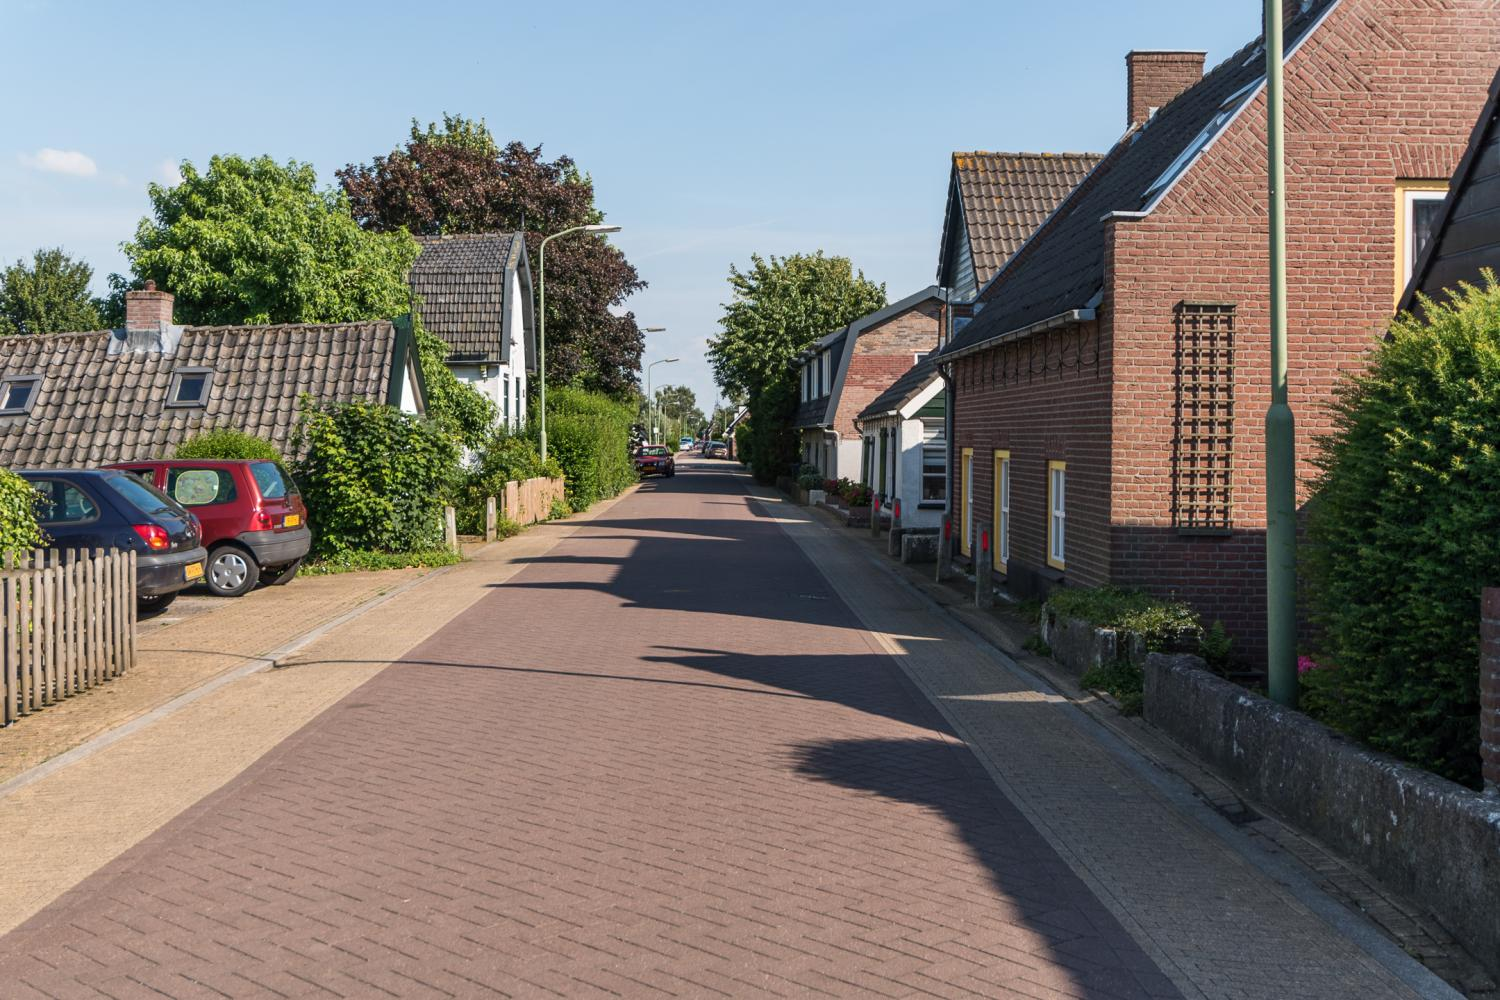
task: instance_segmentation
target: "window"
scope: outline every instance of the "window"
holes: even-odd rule
[[[804,402],[811,400],[809,388],[810,384],[810,372],[808,364],[804,364],[801,373],[801,397]]]
[[[38,506],[38,524],[43,525],[59,525],[89,521],[98,517],[98,508],[94,501],[79,488],[70,483],[53,479],[43,479],[32,483],[42,498]]]
[[[250,468],[251,474],[263,499],[276,499],[300,495],[296,485],[278,464],[272,462],[260,461],[251,463]]]
[[[1144,193],[1147,201],[1171,184],[1212,140],[1237,111],[1244,101],[1256,91],[1264,81],[1264,77],[1260,77],[1237,90],[1222,101],[1218,110],[1204,127]]]
[[[1066,535],[1066,463],[1062,461],[1048,461],[1048,505],[1049,509],[1048,530],[1048,565],[1058,569],[1065,569]]]
[[[1009,560],[1010,484],[1011,459],[1009,451],[997,450],[994,454],[994,482],[995,504],[994,527],[994,549],[995,555],[994,568],[1001,572],[1006,572]]]
[[[933,352],[927,351],[929,352],[918,352],[914,353],[913,358],[914,359],[913,364],[919,364],[921,362]]]
[[[505,423],[509,426],[511,415],[511,383],[509,371],[502,375],[503,395],[503,418]]]
[[[10,376],[0,382],[0,415],[28,413],[35,399],[41,378],[39,375]]]
[[[831,365],[829,355],[825,352],[819,356],[820,392],[820,396],[827,396],[830,391],[830,383]]]
[[[923,418],[922,423],[923,429],[921,506],[941,507],[946,500],[947,468],[946,462],[947,448],[944,436],[944,421],[940,418]]]
[[[182,368],[174,371],[167,401],[167,406],[200,407],[206,404],[212,379],[212,370],[205,368]]]
[[[124,474],[116,476],[110,476],[104,480],[111,490],[140,512],[150,516],[159,515],[181,515],[181,509],[163,493],[150,484],[144,482],[134,475]]]
[[[170,468],[167,475],[167,493],[183,506],[199,506],[226,503],[236,499],[237,493],[232,475],[225,469],[192,469]]]
[[[972,473],[973,459],[973,448],[963,448],[961,455],[961,468],[960,472],[961,484],[960,531],[960,552],[965,556],[971,556],[973,530],[972,515],[973,479]]]
[[[1399,299],[1409,281],[1422,252],[1433,235],[1447,192],[1447,182],[1440,180],[1402,180],[1396,184],[1396,226],[1397,244],[1396,251],[1395,296]]]
[[[1235,336],[1235,306],[1231,304],[1182,302],[1176,307],[1175,406],[1172,461],[1171,504],[1173,524],[1181,533],[1224,534],[1232,528],[1232,484],[1235,405],[1234,382]]]

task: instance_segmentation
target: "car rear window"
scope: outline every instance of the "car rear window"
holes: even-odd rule
[[[263,499],[278,499],[298,495],[298,491],[292,478],[276,463],[263,461],[250,463],[250,470]]]
[[[32,484],[42,496],[38,511],[38,523],[46,525],[55,525],[92,520],[98,513],[98,509],[92,500],[81,490],[72,484],[57,480],[39,480]]]
[[[181,515],[183,510],[166,495],[132,474],[110,475],[104,478],[105,483],[117,494],[138,510],[149,515]]]
[[[645,456],[659,457],[666,456],[670,453],[667,448],[663,446],[654,446],[650,447],[646,447],[641,450],[641,454]]]
[[[237,493],[233,477],[227,470],[207,468],[174,468],[168,469],[167,492],[171,498],[187,507],[227,503],[236,499]]]

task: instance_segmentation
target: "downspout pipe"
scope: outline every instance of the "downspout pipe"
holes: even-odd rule
[[[1264,0],[1265,47],[1267,63],[1267,135],[1271,354],[1271,402],[1265,417],[1266,451],[1266,561],[1268,693],[1275,702],[1295,708],[1298,698],[1298,678],[1296,670],[1296,500],[1294,416],[1288,402],[1287,363],[1285,236],[1283,45],[1283,3],[1279,0]]]

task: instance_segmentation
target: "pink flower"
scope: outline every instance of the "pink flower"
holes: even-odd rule
[[[1299,676],[1314,670],[1320,669],[1320,665],[1311,657],[1306,655],[1298,656],[1297,665],[1297,671]]]

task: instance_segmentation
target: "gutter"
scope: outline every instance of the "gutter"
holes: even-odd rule
[[[1039,332],[1073,324],[1096,320],[1097,312],[1096,307],[1088,306],[1083,308],[1075,308],[1022,327],[1001,333],[969,346],[953,352],[945,352],[940,358],[939,365],[949,364],[961,358],[995,346],[1002,342],[1018,339]]]

